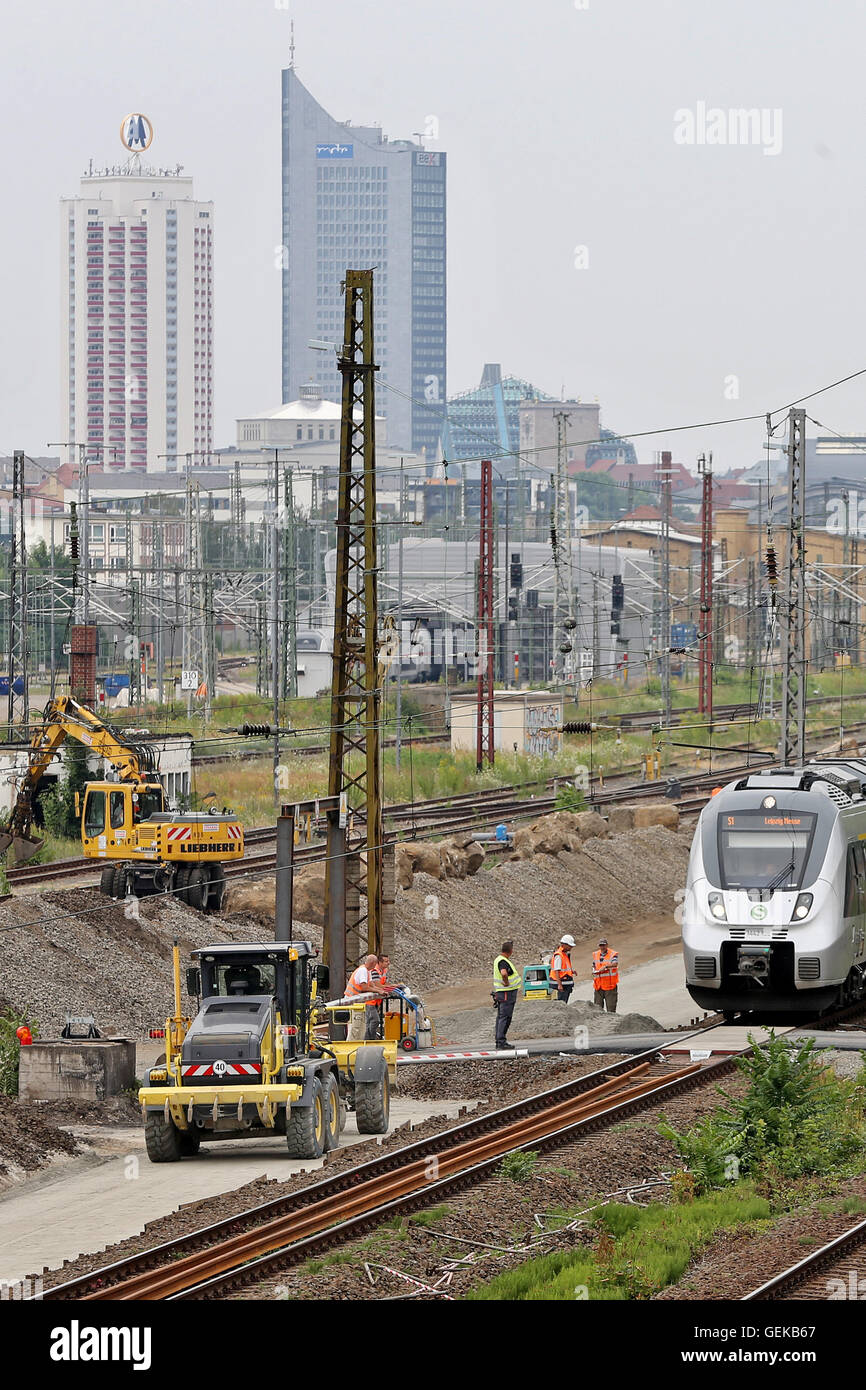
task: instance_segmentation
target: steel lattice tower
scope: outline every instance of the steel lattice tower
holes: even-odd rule
[[[477,669],[478,673],[476,723],[476,768],[480,773],[485,762],[493,766],[495,756],[494,747],[493,689],[494,675],[493,607],[494,603],[494,544],[492,462],[484,459],[481,464],[480,516],[477,632]]]
[[[567,413],[559,411],[554,414],[557,430],[556,471],[552,478],[551,544],[554,564],[554,610],[553,614],[556,672],[557,679],[566,680],[574,663],[573,642],[574,623],[573,616],[571,529],[566,456],[566,429],[569,417]]]
[[[341,991],[347,969],[354,968],[363,941],[370,952],[383,950],[382,819],[380,747],[381,681],[378,668],[375,452],[375,407],[373,345],[373,270],[346,272],[344,335],[337,362],[342,376],[342,408],[338,494],[334,632],[329,773],[329,795],[342,801],[341,813],[329,812],[325,945],[335,987]]]
[[[788,471],[788,540],[785,570],[785,607],[782,634],[782,702],[779,756],[783,766],[802,765],[805,759],[806,666],[805,627],[806,610],[804,509],[805,487],[805,410],[792,408],[789,417]]]
[[[12,512],[10,520],[9,617],[8,646],[9,655],[8,726],[7,738],[11,739],[13,723],[19,722],[26,726],[29,720],[27,616],[27,572],[25,534],[25,497],[24,474],[25,456],[23,450],[15,450],[13,456]],[[17,696],[14,691],[14,681],[20,677],[23,683],[23,692]]]
[[[712,720],[713,706],[713,556],[712,493],[713,486],[712,459],[711,453],[708,461],[703,455],[698,464],[703,480],[702,504],[700,604],[700,628],[698,636],[699,672],[699,690],[698,711]]]

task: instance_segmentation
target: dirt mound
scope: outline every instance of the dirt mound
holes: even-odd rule
[[[617,835],[587,839],[579,850],[503,863],[465,880],[438,880],[416,873],[411,890],[398,890],[396,904],[397,938],[393,975],[406,979],[421,992],[488,976],[503,939],[514,938],[517,967],[542,960],[542,953],[551,951],[565,931],[574,935],[579,947],[572,955],[579,981],[586,983],[594,941],[599,927],[615,928],[629,922],[674,916],[677,889],[684,886],[691,838],[658,826]]]
[[[584,839],[579,850],[492,865],[469,877],[436,879],[416,872],[411,889],[398,889],[395,910],[397,938],[392,976],[421,992],[486,978],[503,940],[513,936],[518,967],[539,961],[567,931],[579,942],[573,957],[580,991],[586,988],[591,952],[599,928],[674,915],[676,890],[685,882],[690,837],[656,826],[619,835]],[[99,1030],[141,1039],[150,1027],[160,1026],[172,1007],[171,946],[176,936],[185,962],[193,948],[211,943],[268,940],[273,938],[273,896],[263,892],[248,911],[208,917],[187,906],[158,896],[140,900],[128,917],[126,904],[109,901],[95,889],[77,888],[0,901],[0,937],[3,943],[3,995],[18,1009],[27,1010],[45,1038],[57,1033],[68,1014],[94,1014]],[[300,900],[296,907],[295,933],[320,947],[322,930],[305,919]]]
[[[0,1176],[6,1177],[22,1171],[29,1171],[43,1166],[54,1153],[76,1154],[80,1147],[73,1135],[49,1122],[39,1111],[38,1107],[0,1094]]]
[[[82,888],[47,892],[40,896],[14,897],[0,903],[0,938],[3,944],[3,994],[38,1023],[41,1037],[56,1035],[68,1014],[93,1014],[101,1032],[140,1038],[151,1026],[160,1026],[172,1008],[171,950],[174,937],[178,939],[184,960],[195,946],[231,940],[256,940],[262,938],[262,928],[234,918],[230,923],[163,898],[142,899],[134,906],[136,916],[127,917],[125,906],[107,899],[95,889]]]
[[[577,1027],[588,1029],[590,1036],[655,1032],[664,1031],[658,1021],[647,1015],[635,1013],[609,1014],[598,1009],[586,1000],[572,1000],[566,1005],[554,1000],[521,1000],[517,1003],[508,1035],[509,1042],[515,1043],[521,1040],[572,1037]],[[436,1019],[436,1045],[460,1043],[473,1046],[492,1045],[495,1029],[495,1013],[492,1005],[488,1007],[472,1009]]]

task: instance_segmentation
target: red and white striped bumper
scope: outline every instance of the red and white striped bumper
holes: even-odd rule
[[[260,1077],[262,1069],[261,1063],[225,1063],[217,1060],[211,1063],[205,1063],[182,1065],[181,1074],[184,1079],[195,1080],[207,1077],[226,1078]]]

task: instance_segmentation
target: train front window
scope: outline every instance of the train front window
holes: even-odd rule
[[[800,887],[816,819],[815,814],[803,813],[774,812],[739,813],[721,816],[719,828],[719,861],[723,889],[772,889],[789,891]]]

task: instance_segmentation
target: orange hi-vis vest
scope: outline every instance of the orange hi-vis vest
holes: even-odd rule
[[[594,989],[599,990],[612,990],[618,986],[618,953],[609,950],[605,953],[598,949],[593,955]]]
[[[366,967],[362,965],[357,968],[349,978],[343,997],[350,997],[367,993],[362,987],[368,983],[373,983],[369,972]],[[366,971],[367,979],[361,979],[357,978],[361,971]]]
[[[573,968],[567,948],[560,946],[554,953],[551,961],[550,976],[551,981],[556,982],[566,979],[573,979]]]

